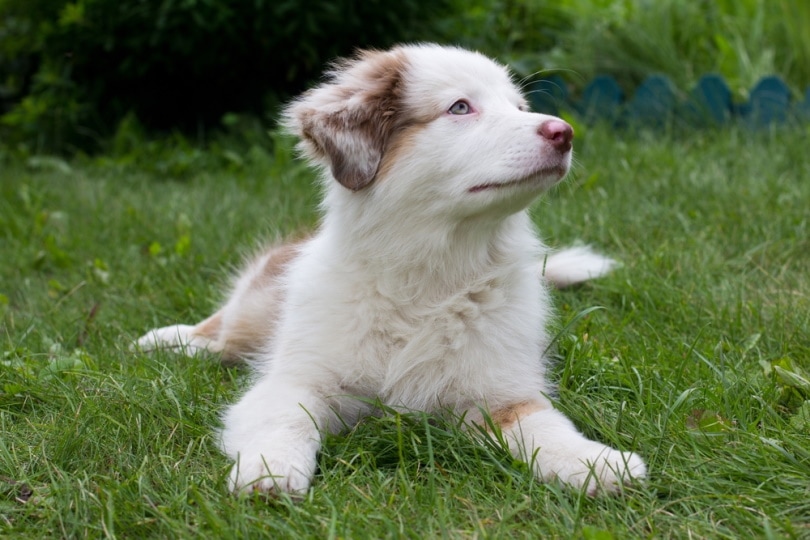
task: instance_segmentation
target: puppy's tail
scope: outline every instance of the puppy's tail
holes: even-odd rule
[[[578,246],[567,248],[551,253],[541,262],[540,273],[546,280],[557,288],[564,288],[606,275],[613,269],[618,266],[618,262],[610,258],[595,252],[588,246]]]

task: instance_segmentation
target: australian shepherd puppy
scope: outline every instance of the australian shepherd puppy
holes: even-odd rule
[[[547,284],[565,286],[605,274],[613,262],[584,247],[549,253],[541,243],[526,209],[539,195],[565,177],[572,159],[572,127],[558,118],[532,112],[505,67],[477,53],[451,47],[423,44],[362,53],[334,65],[325,82],[293,101],[284,112],[284,126],[300,139],[300,152],[323,173],[322,223],[307,240],[272,247],[252,260],[235,280],[230,296],[218,312],[196,325],[175,325],[150,331],[137,342],[142,349],[171,348],[219,352],[224,360],[248,359],[257,372],[245,394],[225,412],[220,445],[234,461],[229,483],[232,490],[301,493],[310,487],[323,434],[338,431],[372,413],[375,399],[392,408],[462,416],[467,425],[497,426],[512,455],[529,462],[538,480],[557,480],[592,493],[617,490],[624,481],[646,475],[642,458],[585,438],[547,397],[552,390],[545,375],[550,338],[546,329],[552,310]]]

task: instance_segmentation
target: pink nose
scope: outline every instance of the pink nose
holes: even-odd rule
[[[572,146],[572,140],[574,135],[573,128],[567,123],[558,119],[546,120],[538,129],[538,133],[545,139],[558,151],[562,153],[568,152]]]

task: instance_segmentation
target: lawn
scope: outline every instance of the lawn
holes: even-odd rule
[[[449,537],[716,538],[810,536],[810,161],[807,157],[807,129],[796,128],[759,134],[735,129],[686,133],[615,133],[603,128],[579,129],[576,168],[569,181],[532,207],[544,239],[555,246],[585,241],[621,260],[624,266],[603,280],[555,294],[559,313],[555,375],[560,386],[557,403],[589,437],[642,454],[649,463],[650,480],[615,497],[597,498],[533,481],[525,466],[492,445],[475,444],[453,424],[414,414],[368,420],[348,434],[327,439],[313,487],[302,501],[236,498],[226,493],[227,460],[216,450],[215,428],[222,408],[235,399],[248,374],[242,369],[221,367],[215,358],[129,352],[130,341],[151,327],[199,320],[215,307],[229,270],[263,238],[270,239],[315,226],[317,195],[308,173],[291,158],[283,140],[273,153],[254,147],[220,160],[189,151],[169,163],[104,159],[0,161],[0,492],[0,537],[287,537],[302,538]]]

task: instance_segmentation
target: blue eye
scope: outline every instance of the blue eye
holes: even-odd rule
[[[470,114],[471,110],[470,106],[467,102],[463,100],[459,100],[450,107],[448,111],[450,114],[457,115],[463,115]]]

